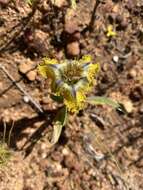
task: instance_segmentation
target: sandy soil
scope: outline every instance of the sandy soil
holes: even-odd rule
[[[6,165],[0,168],[0,190],[114,190],[143,190],[143,74],[143,4],[142,0],[107,0],[106,1],[82,0],[78,1],[76,11],[70,9],[70,2],[65,0],[52,2],[54,1],[39,0],[31,7],[24,1],[18,1],[0,0],[0,135],[2,139],[5,122],[7,128],[6,133],[7,138],[13,122],[15,123],[12,131],[9,148],[11,152],[11,156]],[[77,116],[71,114],[69,122],[63,131],[59,141],[54,147],[48,148],[48,138],[52,132],[52,127],[51,123],[54,113],[58,106],[50,98],[49,81],[45,81],[38,74],[36,68],[44,56],[61,60],[65,58],[78,58],[86,54],[90,54],[95,62],[99,62],[101,69],[98,78],[97,84],[92,94],[104,96],[105,95],[122,103],[127,113],[121,113],[107,106],[89,106]],[[117,35],[109,39],[106,34],[107,27],[111,24]],[[34,103],[27,100],[24,93],[27,93],[31,96]],[[24,92],[21,92],[16,85],[20,85]],[[44,114],[40,114],[40,109],[44,110]],[[7,77],[7,72],[12,78]]]

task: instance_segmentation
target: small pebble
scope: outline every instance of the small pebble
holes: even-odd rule
[[[9,0],[0,0],[0,4],[4,6],[6,6],[9,2]]]
[[[64,156],[70,155],[69,154],[69,150],[67,148],[63,148],[62,153]]]
[[[27,77],[30,81],[34,81],[36,78],[37,74],[36,70],[33,70],[29,72],[26,74]]]
[[[132,0],[127,0],[126,6],[129,11],[132,11],[134,9],[136,1]]]
[[[19,65],[19,69],[20,73],[25,74],[28,79],[28,80],[33,81],[36,79],[37,73],[36,69],[32,70],[33,69],[33,65],[32,64],[22,63]]]
[[[67,5],[67,4],[66,0],[51,0],[53,5],[59,8],[63,7],[63,6]]]
[[[41,156],[44,160],[47,156],[47,153],[43,152],[41,155]]]
[[[56,171],[61,171],[62,169],[62,168],[61,164],[57,163],[56,162],[55,167]]]
[[[113,55],[113,60],[116,64],[119,60],[119,57],[116,55],[114,57]]]
[[[139,111],[142,115],[143,113],[143,105],[142,103],[139,109]]]
[[[54,152],[51,156],[54,161],[58,161],[59,162],[63,160],[63,156],[62,156],[61,152],[56,152],[58,151]]]
[[[4,87],[4,83],[2,82],[0,82],[0,89],[1,91]]]
[[[123,17],[122,16],[118,14],[117,16],[116,14],[116,21],[117,23],[121,23],[123,19]]]
[[[123,103],[124,107],[127,112],[128,113],[132,113],[133,109],[133,103],[129,100],[124,100]]]
[[[120,27],[123,29],[124,29],[128,26],[128,22],[125,20],[124,20],[120,23]]]
[[[41,146],[41,150],[44,150],[44,152],[47,148],[46,143],[42,143]]]
[[[130,93],[130,97],[132,101],[140,101],[143,97],[143,87],[141,86],[137,86],[133,89],[132,90]]]
[[[23,96],[23,99],[25,103],[28,103],[29,101],[29,97],[27,96]]]
[[[132,78],[136,78],[137,74],[137,73],[135,69],[131,69],[128,74],[128,76]]]
[[[65,23],[65,32],[70,33],[68,34],[72,34],[77,31],[78,31],[78,27],[77,23],[73,20],[74,21],[69,20],[66,20]]]
[[[72,42],[67,45],[67,54],[70,56],[75,56],[79,55],[80,51],[79,43],[76,41],[74,42]]]
[[[80,33],[81,32],[75,32],[73,36],[74,39],[79,40],[81,36]]]
[[[30,69],[31,71],[31,65],[30,64],[22,63],[19,65],[19,71],[23,74],[27,73]]]

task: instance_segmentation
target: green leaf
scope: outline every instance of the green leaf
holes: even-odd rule
[[[123,111],[120,104],[115,101],[111,100],[110,98],[97,96],[90,96],[92,97],[88,97],[86,100],[88,103],[96,105],[108,105],[120,111]]]
[[[63,106],[58,112],[53,122],[54,132],[53,130],[53,135],[51,141],[50,143],[49,141],[49,145],[50,147],[52,146],[56,143],[57,143],[61,134],[63,126],[66,124],[67,116],[67,110],[66,106]]]
[[[26,0],[27,4],[28,3],[31,7],[33,3],[33,0]]]
[[[62,96],[58,96],[51,94],[50,96],[52,100],[53,100],[59,103],[63,103],[63,97]]]
[[[77,6],[76,4],[76,0],[71,0],[71,5],[72,9],[74,9],[75,10]]]
[[[67,117],[67,108],[68,107],[64,106],[61,108],[60,109],[57,114],[54,120],[54,122],[58,122],[57,121],[61,123],[63,125],[65,125]]]

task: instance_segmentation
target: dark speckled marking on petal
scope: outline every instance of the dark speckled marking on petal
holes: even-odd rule
[[[71,89],[71,93],[74,99],[75,97],[76,99],[76,94],[75,85],[73,85]]]
[[[60,79],[58,80],[55,81],[55,82],[57,86],[61,86],[64,82]]]
[[[48,66],[53,67],[51,68],[58,69],[59,67],[59,65],[57,64],[48,64]]]
[[[60,79],[56,79],[56,80],[52,82],[53,86],[53,90],[56,91],[58,91],[61,87],[62,85],[63,87],[64,82]]]
[[[89,61],[88,63],[84,63],[82,66],[83,69],[86,69],[88,65],[89,66],[91,63]]]
[[[59,64],[50,64],[46,65],[52,70],[53,73],[54,71],[54,76],[57,81],[59,79],[60,81],[61,77],[61,73],[59,71],[59,66],[60,68]]]
[[[84,86],[87,86],[85,85],[89,83],[87,78],[85,77],[84,77],[82,78],[76,83],[75,87],[75,91],[78,91],[79,88],[84,88]]]

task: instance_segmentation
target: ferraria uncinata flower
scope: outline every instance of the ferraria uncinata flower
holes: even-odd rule
[[[77,112],[85,107],[86,95],[91,91],[93,87],[96,83],[95,76],[99,69],[99,65],[97,64],[92,63],[91,56],[84,56],[79,60],[63,60],[59,62],[55,59],[44,58],[42,63],[38,65],[38,69],[41,75],[46,78],[50,78],[51,80],[51,89],[53,94],[63,97],[64,104],[66,105],[68,110],[71,112]]]
[[[109,37],[114,37],[118,34],[114,31],[113,30],[113,26],[111,25],[110,24],[107,28],[107,32],[106,36]]]

